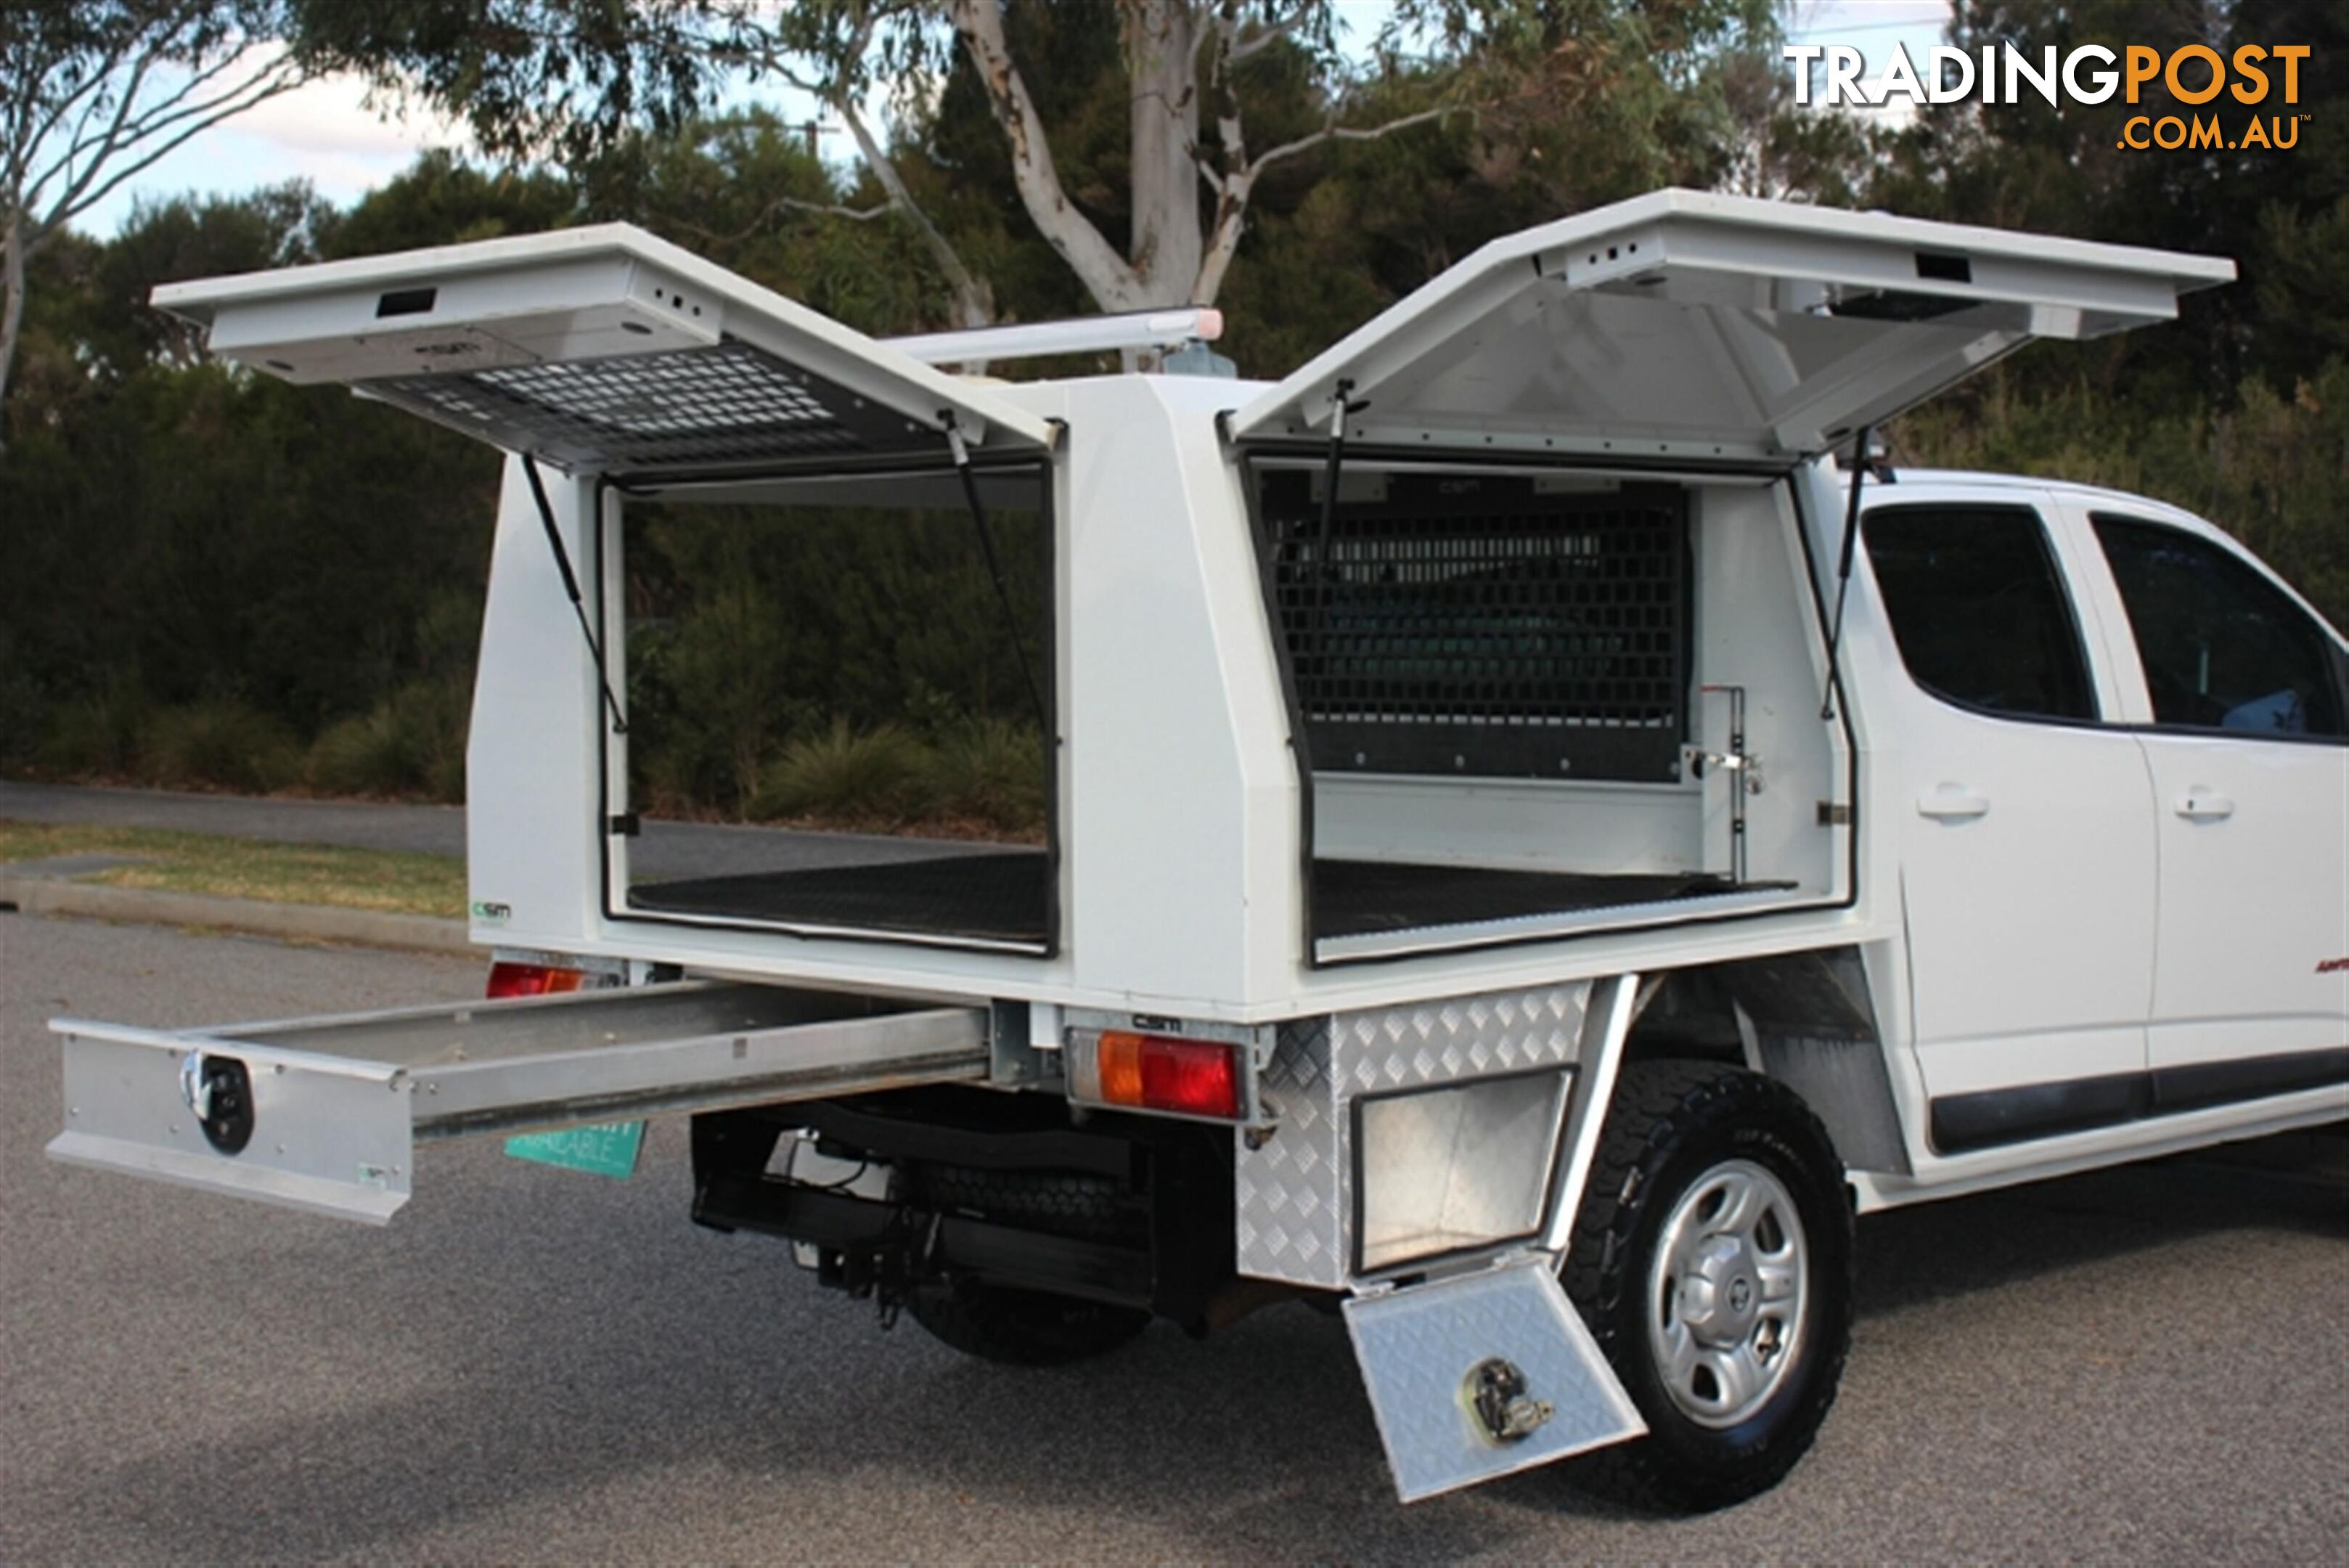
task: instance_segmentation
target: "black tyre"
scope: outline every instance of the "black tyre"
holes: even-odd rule
[[[926,1332],[951,1348],[985,1360],[1018,1366],[1056,1366],[1107,1353],[1138,1335],[1151,1321],[1145,1311],[963,1279],[917,1291],[907,1303],[907,1312]]]
[[[960,1277],[916,1290],[905,1310],[927,1333],[956,1350],[988,1361],[1021,1366],[1057,1366],[1104,1354],[1138,1335],[1152,1320],[1149,1312]],[[942,1211],[965,1213],[1019,1228],[1083,1240],[1113,1241],[1126,1236],[1147,1220],[1127,1202],[1120,1185],[1104,1177],[1081,1173],[994,1169],[922,1164],[900,1168],[896,1186],[900,1197]]]
[[[1592,1490],[1645,1507],[1703,1511],[1737,1502],[1775,1486],[1806,1451],[1834,1400],[1848,1348],[1852,1309],[1852,1220],[1840,1163],[1820,1122],[1786,1087],[1753,1073],[1697,1062],[1630,1064],[1620,1078],[1563,1272],[1565,1285],[1650,1428],[1648,1437],[1596,1453],[1576,1467],[1576,1478]]]

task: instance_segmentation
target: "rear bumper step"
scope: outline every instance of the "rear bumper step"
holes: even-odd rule
[[[704,1110],[986,1077],[988,1012],[981,1007],[918,1007],[866,998],[755,985],[685,983],[181,1031],[163,1031],[68,1019],[51,1021],[63,1041],[67,1127],[47,1147],[51,1158],[374,1223],[384,1223],[409,1197],[415,1144],[437,1138],[554,1127],[668,1111]]]

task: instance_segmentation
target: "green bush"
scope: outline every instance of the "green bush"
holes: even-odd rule
[[[418,681],[400,688],[361,716],[347,719],[326,729],[310,749],[304,774],[310,786],[323,793],[424,796],[450,803],[463,799],[463,766],[468,719],[467,691],[453,681]]]
[[[1046,816],[1045,757],[1034,727],[986,719],[947,728],[933,747],[929,761],[929,793],[934,811],[943,817],[1018,836],[1040,834]]]
[[[134,682],[115,680],[99,691],[51,707],[34,750],[43,770],[71,775],[121,776],[131,773],[138,748],[139,731],[147,715],[146,704]]]
[[[791,740],[765,772],[763,784],[750,805],[752,816],[799,818],[844,827],[896,826],[924,815],[930,807],[931,753],[916,736],[891,723],[860,732],[843,718],[835,718],[826,729]]]
[[[302,749],[286,723],[236,697],[216,697],[153,711],[140,723],[137,733],[136,773],[145,782],[166,786],[208,785],[266,794],[297,781],[302,770]]]

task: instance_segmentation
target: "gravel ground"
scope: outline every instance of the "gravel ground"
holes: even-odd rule
[[[1774,1494],[1708,1519],[1651,1519],[1607,1507],[1545,1471],[1406,1510],[1393,1501],[1342,1328],[1295,1306],[1268,1311],[1202,1345],[1167,1327],[1088,1367],[1023,1373],[963,1361],[905,1324],[884,1336],[865,1306],[821,1293],[772,1241],[702,1233],[688,1224],[684,1125],[656,1124],[645,1172],[626,1184],[505,1160],[492,1140],[428,1151],[410,1207],[380,1231],[52,1165],[39,1151],[60,1120],[51,1013],[174,1024],[477,995],[476,964],[0,915],[0,1561],[1006,1559],[2338,1563],[2349,1557],[2349,1197],[2338,1137],[2308,1137],[1872,1218],[1861,1224],[1861,1313],[1842,1400],[1811,1458]]]

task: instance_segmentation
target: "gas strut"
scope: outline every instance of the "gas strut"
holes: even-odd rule
[[[603,701],[611,714],[613,733],[626,734],[626,724],[607,676],[603,650],[585,614],[582,593],[565,548],[535,461],[530,454],[523,454],[522,462],[558,570],[595,667]]]
[[[1860,426],[1854,441],[1851,476],[1837,567],[1837,590],[1830,630],[1826,644],[1826,683],[1820,717],[1825,722],[1835,717],[1835,698],[1839,683],[1837,660],[1848,583],[1854,563],[1860,513],[1861,488],[1868,471],[1867,452],[1872,427]]]
[[[1367,401],[1349,401],[1349,396],[1355,383],[1349,378],[1336,382],[1330,417],[1323,504],[1319,516],[1314,559],[1317,579],[1309,643],[1313,658],[1327,662],[1326,625],[1329,600],[1332,596],[1335,572],[1330,554],[1342,470],[1345,441],[1344,421],[1347,415],[1368,407]]]
[[[982,554],[1005,619],[1005,627],[1038,720],[1040,735],[1049,750],[1056,734],[1019,633],[1011,598],[999,562],[967,443],[952,410],[940,410],[940,418],[977,533]]]

